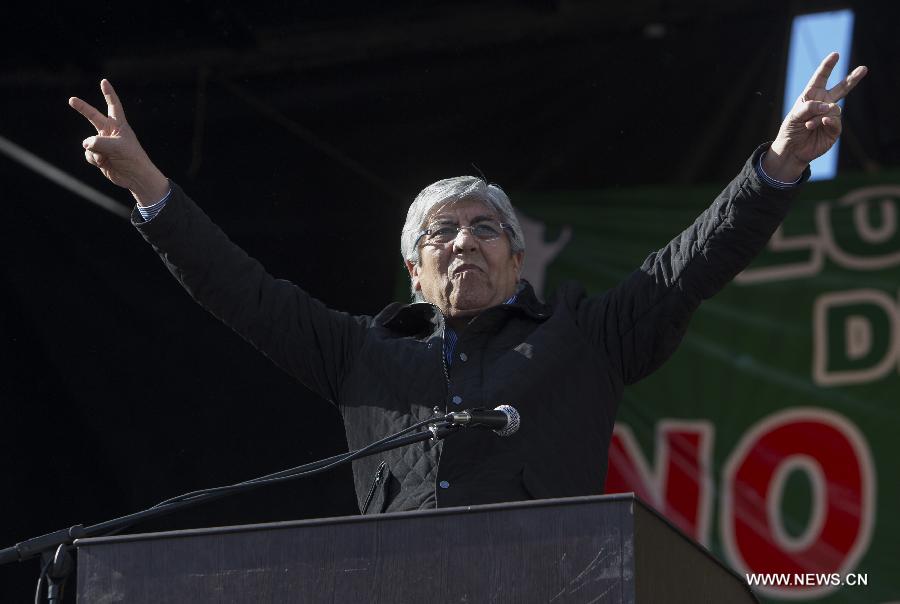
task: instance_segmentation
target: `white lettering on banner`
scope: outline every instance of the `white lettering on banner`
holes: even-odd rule
[[[770,415],[749,428],[727,460],[723,471],[719,523],[724,552],[732,565],[742,573],[847,573],[853,569],[870,544],[875,518],[875,470],[870,450],[863,435],[849,419],[829,410],[818,408],[792,408]],[[785,481],[791,471],[804,471],[813,486],[810,519],[801,535],[793,538],[784,530],[781,506]],[[832,585],[810,586],[759,585],[764,595],[780,598],[805,599],[817,598],[835,589]]]
[[[813,351],[812,374],[814,383],[824,386],[865,383],[880,379],[897,369],[897,363],[900,358],[900,303],[884,292],[872,289],[859,289],[849,291],[831,292],[820,295],[814,302],[813,315]]]
[[[735,282],[742,285],[749,285],[818,275],[823,267],[825,256],[840,266],[855,270],[879,270],[900,265],[900,233],[897,222],[898,206],[900,202],[900,185],[880,185],[858,189],[849,193],[836,202],[826,201],[817,202],[815,209],[816,233],[787,237],[781,225],[774,233],[767,246],[767,250],[775,255],[806,250],[808,254],[804,260],[784,262],[771,266],[749,267],[735,277]],[[833,227],[837,215],[837,224],[845,224],[840,218],[847,213],[848,222],[852,223],[856,241],[841,240],[847,236],[838,234]],[[866,254],[848,250],[852,243],[865,250]],[[875,209],[881,219],[874,225],[870,218]]]
[[[816,224],[829,258],[843,267],[858,270],[879,270],[900,264],[900,250],[896,240],[897,233],[896,206],[900,201],[900,187],[891,185],[864,188],[850,193],[837,202],[835,206],[819,203],[816,208]],[[855,232],[863,243],[875,249],[893,241],[893,250],[869,250],[875,252],[870,257],[846,251],[837,241],[832,224],[833,215],[843,208],[851,208]],[[871,225],[868,217],[874,205],[880,210],[881,226],[876,228]]]

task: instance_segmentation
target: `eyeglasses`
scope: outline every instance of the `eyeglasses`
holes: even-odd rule
[[[511,225],[495,221],[483,221],[466,227],[450,223],[439,223],[431,225],[417,234],[416,245],[423,239],[426,244],[444,244],[455,241],[460,231],[469,230],[474,237],[485,242],[496,240],[500,237],[504,229],[511,229]]]

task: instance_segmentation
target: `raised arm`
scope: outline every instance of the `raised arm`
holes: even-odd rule
[[[691,225],[659,251],[650,254],[641,267],[615,288],[600,296],[584,299],[578,314],[596,341],[619,368],[623,382],[633,383],[655,370],[673,353],[684,334],[691,316],[701,302],[718,292],[762,250],[786,214],[797,187],[773,187],[764,176],[785,183],[798,182],[808,171],[809,163],[830,149],[841,133],[841,110],[837,104],[867,73],[867,67],[858,67],[832,89],[826,90],[826,82],[838,59],[836,52],[824,59],[780,127],[776,141],[757,149],[738,175]]]
[[[137,211],[132,214],[133,224],[159,255],[169,270],[196,301],[289,373],[326,399],[338,402],[343,377],[363,342],[369,319],[331,310],[297,286],[271,276],[261,264],[234,244],[180,188],[168,180],[149,158],[125,118],[124,110],[111,84],[105,78],[100,84],[108,107],[105,116],[83,100],[73,97],[68,103],[92,123],[98,134],[83,141],[86,161],[98,168],[113,183],[129,189],[140,206],[149,206],[168,196],[164,209],[151,220],[144,220]]]

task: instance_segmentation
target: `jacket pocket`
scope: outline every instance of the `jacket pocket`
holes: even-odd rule
[[[362,510],[362,515],[382,513],[387,505],[387,485],[390,483],[388,479],[390,474],[386,461],[382,460],[377,469],[371,486],[367,494]]]
[[[532,499],[543,499],[552,498],[553,494],[549,491],[539,477],[526,465],[522,471],[522,483],[524,489]]]

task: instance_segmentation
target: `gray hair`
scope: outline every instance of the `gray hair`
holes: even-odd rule
[[[481,178],[470,176],[459,176],[438,181],[424,188],[410,205],[401,235],[401,253],[404,259],[418,265],[420,261],[418,243],[420,231],[425,228],[426,222],[437,207],[465,199],[480,200],[498,213],[500,221],[510,226],[507,232],[510,236],[511,253],[525,252],[525,243],[523,231],[508,196],[499,186],[487,182]],[[411,285],[413,301],[424,301],[422,294]]]

